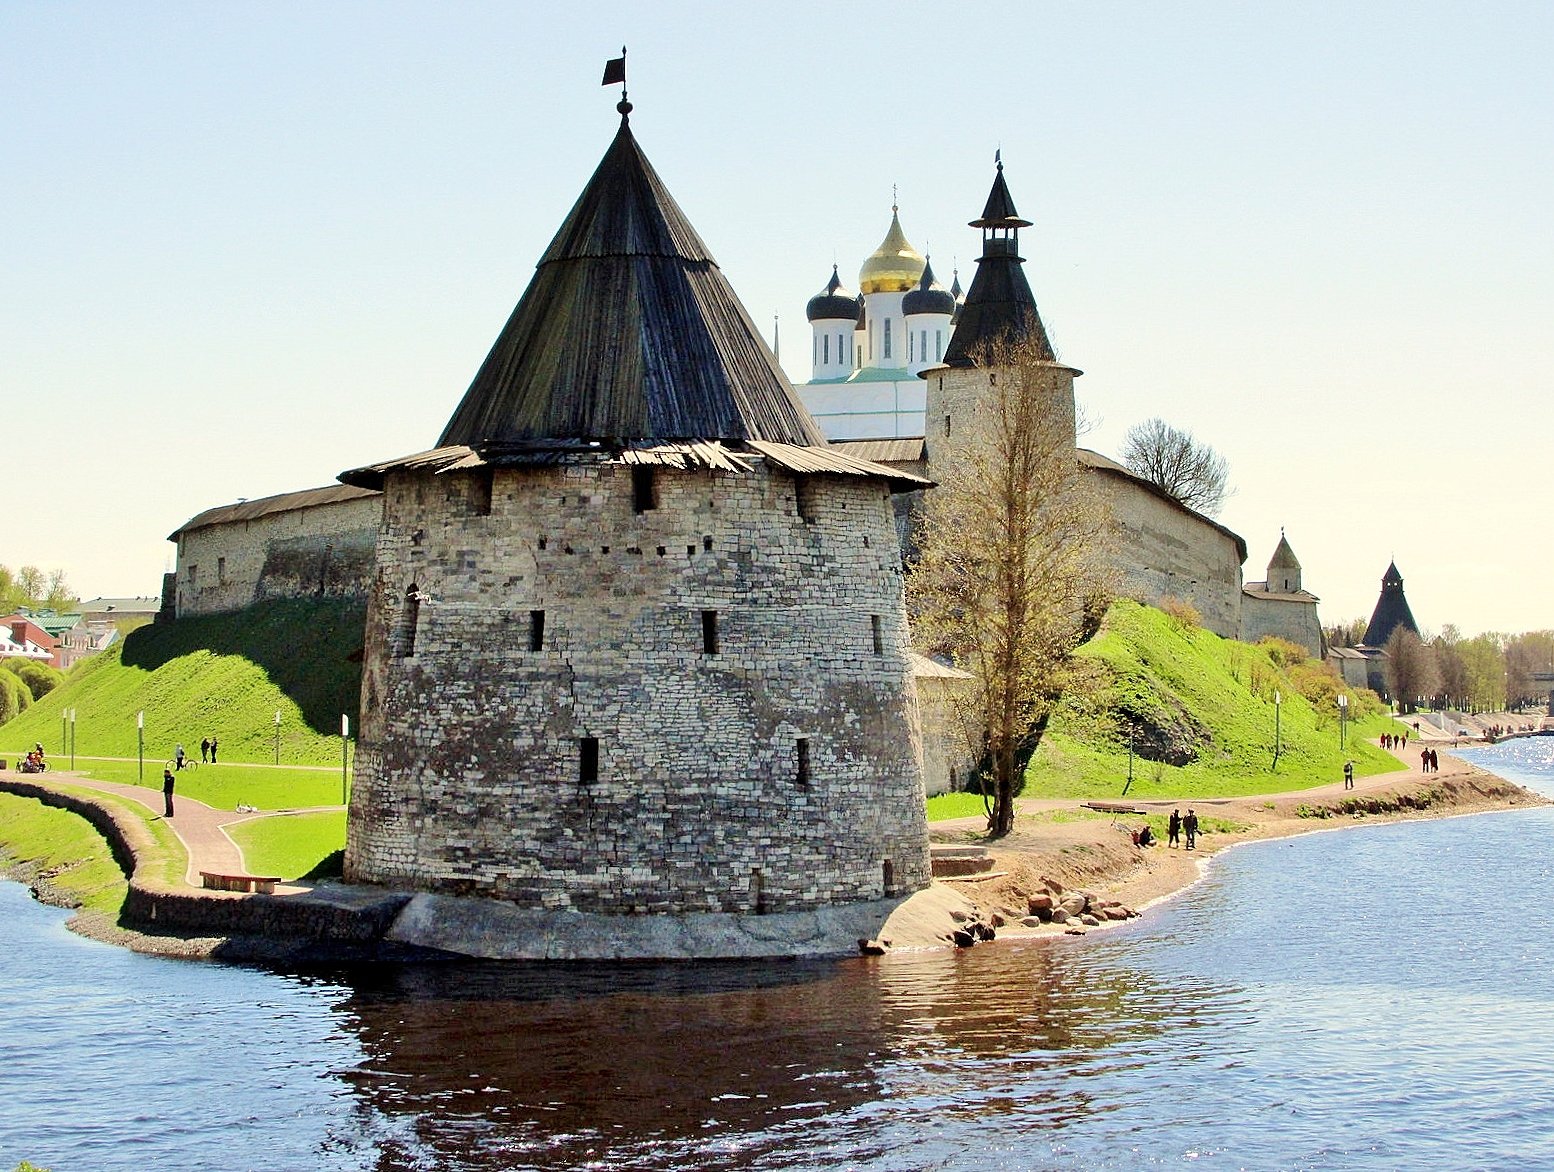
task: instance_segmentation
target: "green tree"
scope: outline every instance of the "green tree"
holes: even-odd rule
[[[0,725],[18,716],[31,705],[32,699],[31,693],[19,677],[10,672],[0,671]]]
[[[1072,675],[1072,653],[1099,624],[1109,591],[1110,565],[1104,539],[1109,527],[1103,502],[1090,480],[1079,473],[1073,421],[1060,368],[1024,347],[983,356],[997,372],[967,420],[958,423],[938,486],[929,491],[920,523],[919,554],[908,579],[908,594],[919,644],[975,676],[959,713],[991,782],[988,834],[998,838],[1013,829],[1013,801],[1056,702]]]
[[[43,698],[63,682],[65,676],[62,672],[48,664],[20,657],[13,657],[0,662],[0,667],[17,676],[29,690],[32,700],[36,701]]]

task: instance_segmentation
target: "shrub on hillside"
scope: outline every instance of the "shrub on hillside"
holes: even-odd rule
[[[1290,641],[1274,636],[1266,636],[1258,642],[1257,646],[1265,650],[1274,664],[1283,669],[1287,669],[1307,661],[1310,657],[1306,648]]]
[[[0,666],[19,678],[28,688],[32,700],[39,700],[51,692],[64,681],[64,673],[49,665],[38,661],[17,657],[13,657],[0,661]]]
[[[9,672],[0,671],[0,725],[14,718],[31,705],[32,699],[31,692],[19,677]]]
[[[1158,608],[1168,616],[1182,629],[1190,630],[1201,626],[1201,615],[1195,606],[1187,600],[1168,595],[1160,599]]]

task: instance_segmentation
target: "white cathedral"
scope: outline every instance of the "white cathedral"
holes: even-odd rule
[[[810,299],[805,311],[812,329],[812,379],[796,389],[828,437],[837,442],[923,436],[927,386],[920,372],[942,364],[963,295],[957,273],[948,291],[937,280],[929,260],[909,243],[899,223],[899,208],[893,205],[891,224],[883,242],[865,261],[859,273],[860,293],[855,295],[844,287],[835,264],[827,287]]]
[[[983,249],[970,290],[963,294],[956,272],[948,290],[937,281],[930,261],[907,241],[896,205],[885,238],[859,269],[859,294],[846,290],[835,265],[829,282],[805,307],[812,334],[812,378],[795,389],[828,438],[852,455],[933,477],[927,419],[945,411],[945,376],[975,365],[979,346],[995,339],[1029,338],[1056,371],[1065,371],[1070,409],[1072,378],[1082,373],[1058,361],[1048,341],[1019,254],[1018,230],[1030,224],[1019,217],[1006,184],[1000,158],[988,205],[971,226],[982,229]],[[1154,605],[1171,596],[1193,603],[1207,628],[1223,636],[1251,641],[1274,634],[1300,644],[1317,657],[1325,652],[1315,596],[1302,588],[1299,564],[1282,534],[1264,582],[1244,583],[1245,540],[1215,520],[1194,511],[1113,460],[1075,445],[1076,460],[1099,482],[1113,514],[1124,593]]]

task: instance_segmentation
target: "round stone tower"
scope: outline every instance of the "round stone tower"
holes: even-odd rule
[[[346,878],[447,894],[491,896],[527,908],[621,915],[797,911],[899,895],[927,885],[930,875],[892,494],[922,486],[920,479],[830,451],[696,233],[638,148],[623,113],[619,134],[560,230],[434,451],[346,472],[343,481],[384,489],[384,515],[365,648],[361,737],[347,833]]]

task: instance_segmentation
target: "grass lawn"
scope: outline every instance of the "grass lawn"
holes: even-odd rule
[[[221,763],[207,764],[175,773],[177,794],[198,800],[219,809],[234,810],[240,803],[255,806],[261,811],[341,804],[341,778],[338,770]],[[77,772],[90,778],[129,784],[139,784],[160,791],[165,762],[146,760],[144,781],[139,781],[137,761],[90,760],[77,757]]]
[[[85,820],[68,811],[47,806],[33,799],[0,793],[0,852],[13,861],[37,864],[52,873],[50,882],[79,900],[81,907],[117,918],[128,889],[128,880],[113,859],[106,840]]]
[[[275,875],[290,880],[309,875],[330,855],[343,850],[345,842],[345,813],[333,812],[288,815],[250,820],[227,828],[231,837],[243,851],[245,864],[250,874]]]

